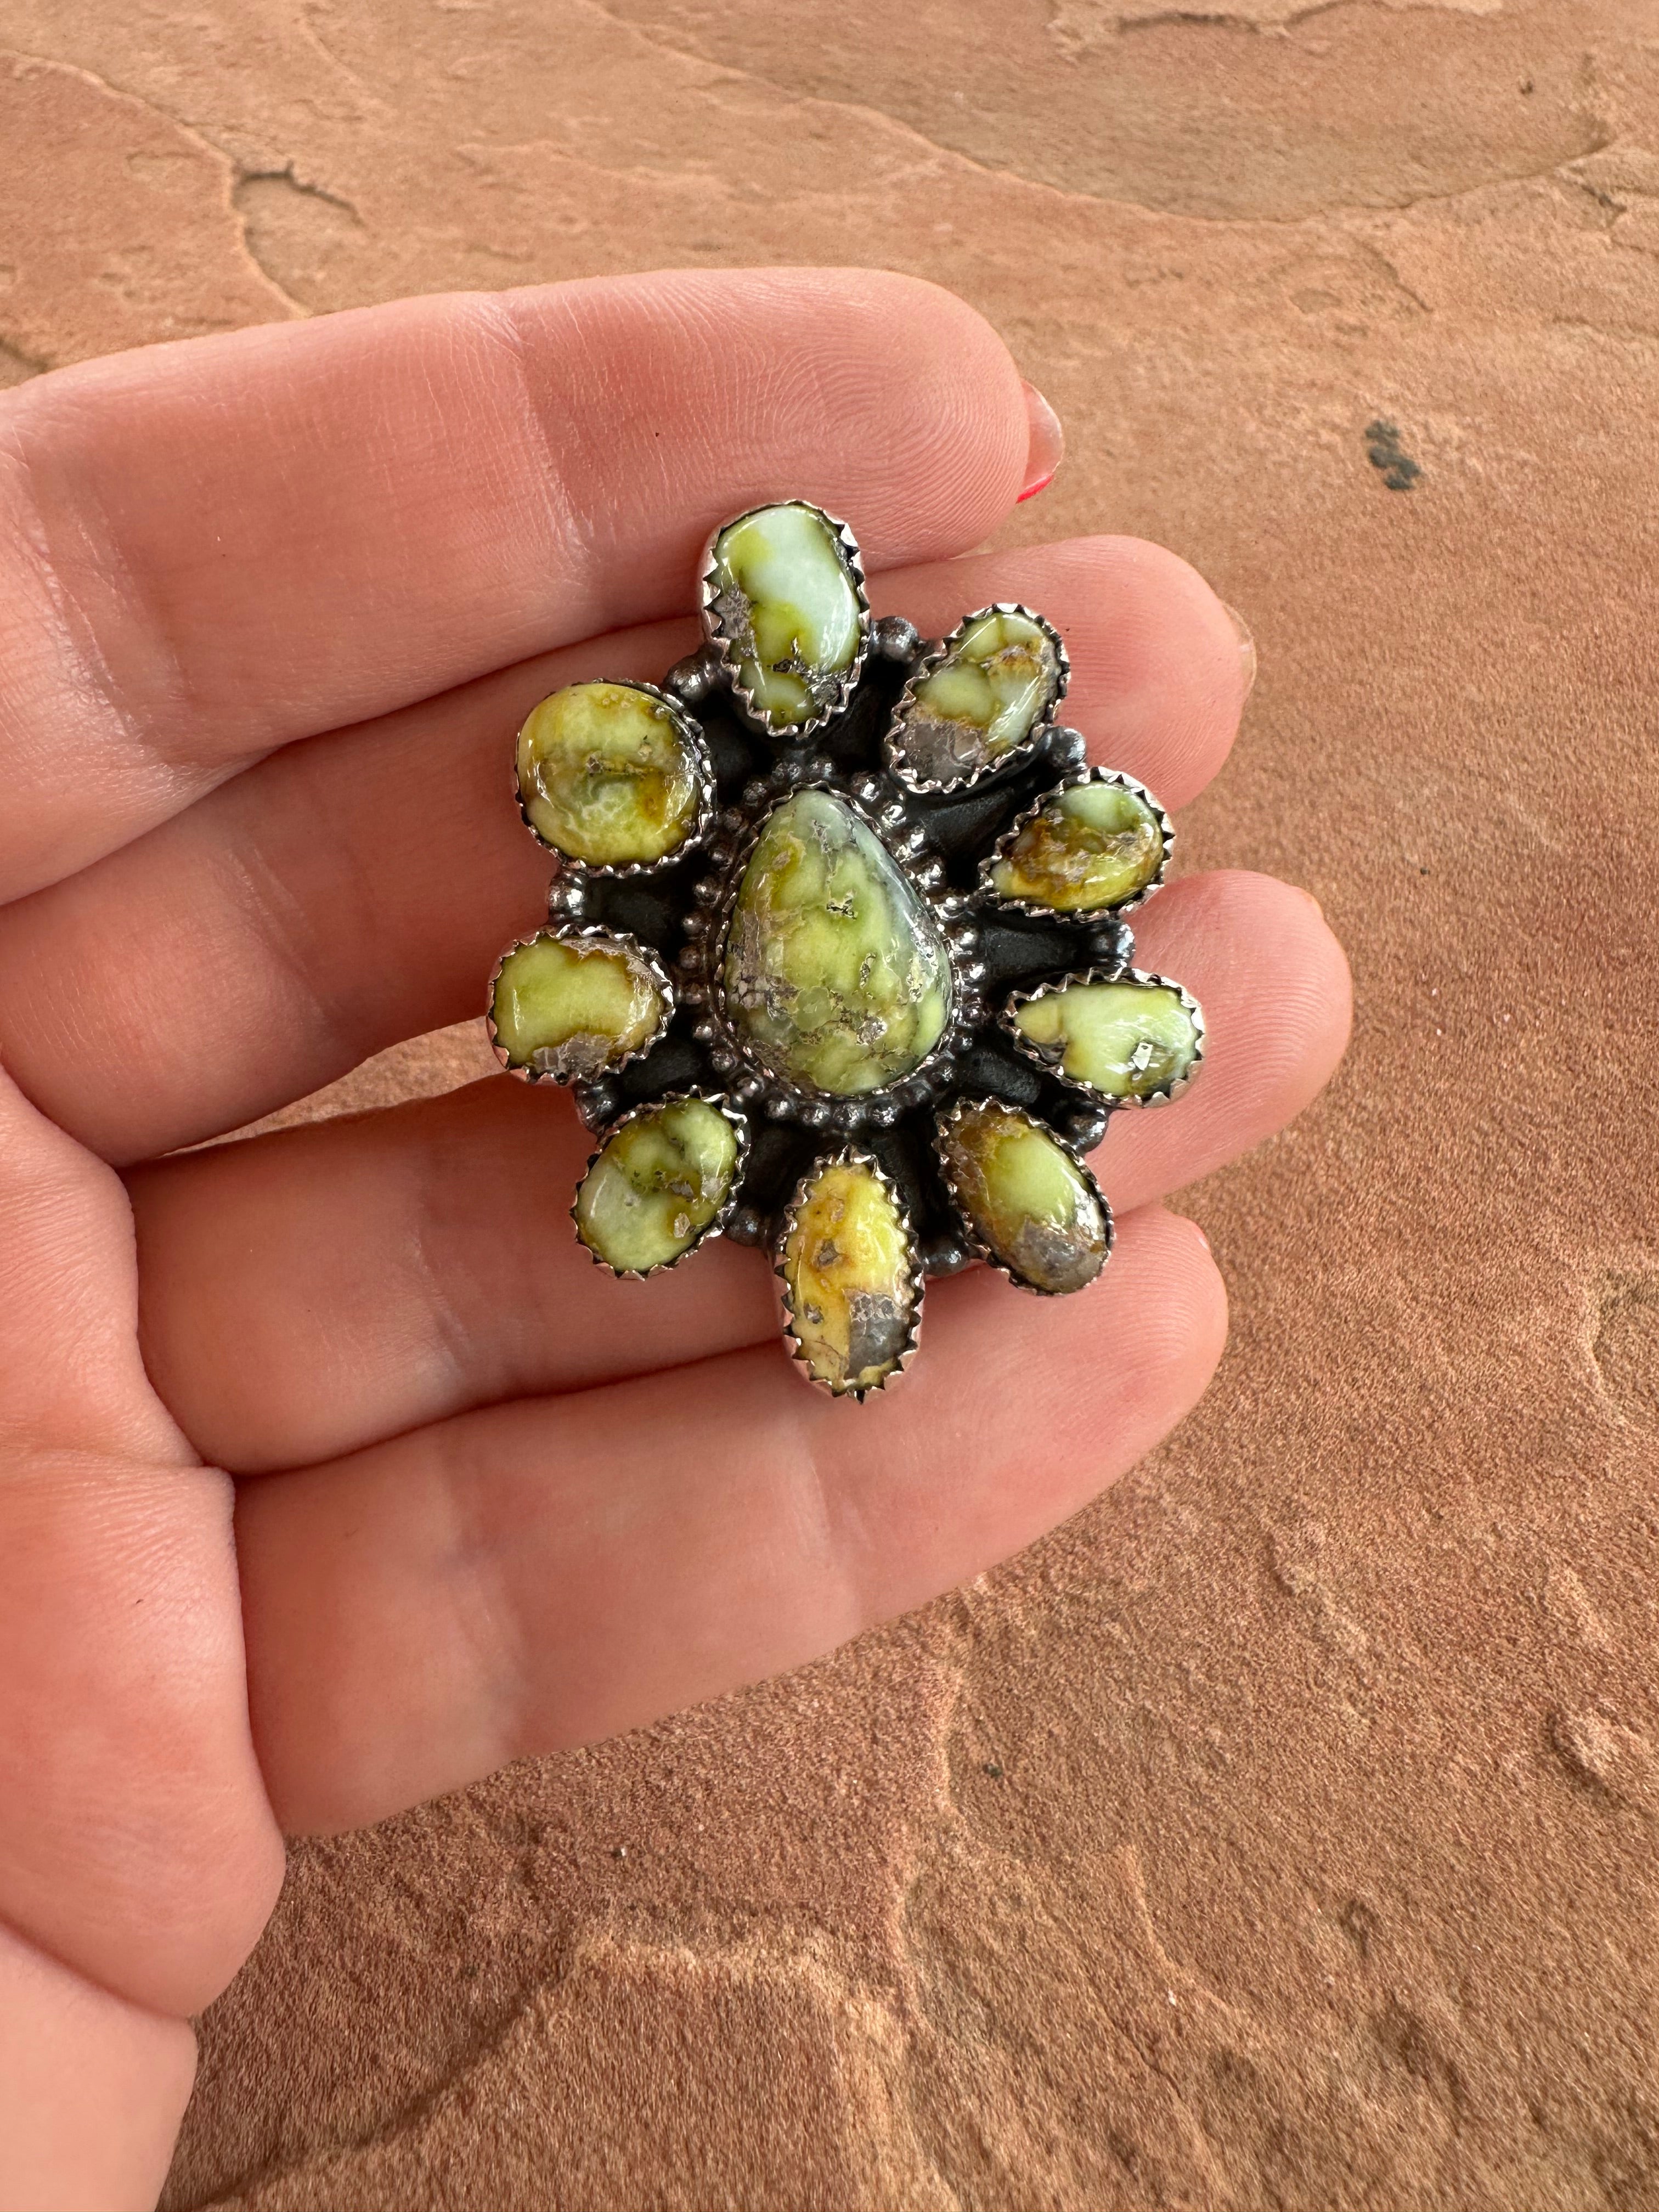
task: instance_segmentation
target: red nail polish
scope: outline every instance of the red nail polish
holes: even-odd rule
[[[1052,481],[1056,471],[1053,469],[1026,486],[1018,494],[1017,503],[1023,503],[1043,491]]]

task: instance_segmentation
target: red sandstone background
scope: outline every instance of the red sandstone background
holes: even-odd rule
[[[1232,1349],[1200,1411],[1111,1496],[998,1573],[807,1672],[602,1748],[521,1768],[368,1835],[297,1850],[283,1906],[251,1967],[204,2023],[204,2066],[166,2202],[184,2207],[981,2212],[1659,2206],[1655,1613],[1659,1545],[1659,1152],[1654,1070],[1659,851],[1659,18],[1650,0],[1001,0],[797,7],[726,0],[0,0],[0,381],[112,348],[419,291],[686,263],[862,259],[939,278],[988,313],[1068,423],[1066,466],[1011,538],[1110,527],[1159,538],[1195,562],[1255,627],[1262,674],[1231,771],[1182,821],[1188,864],[1262,866],[1311,887],[1353,955],[1359,1027],[1329,1097],[1276,1144],[1190,1194],[1233,1291]],[[356,1100],[459,1080],[478,1050],[466,1032],[390,1054],[343,1088]],[[1367,454],[1379,418],[1423,473],[1394,491]]]

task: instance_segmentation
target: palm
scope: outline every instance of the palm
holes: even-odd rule
[[[855,520],[885,609],[942,630],[967,606],[1018,597],[1043,608],[1068,636],[1075,672],[1068,713],[1111,759],[1179,804],[1208,780],[1231,741],[1244,681],[1226,616],[1190,570],[1148,547],[1103,539],[933,567],[981,538],[1012,502],[1026,451],[1025,411],[1006,356],[968,310],[900,279],[670,278],[386,311],[102,363],[11,395],[0,424],[8,530],[0,955],[4,1267],[0,1267],[0,1432],[11,1455],[0,1498],[0,1971],[91,1983],[112,2038],[200,2008],[246,1955],[281,1878],[280,1830],[368,1821],[521,1754],[612,1730],[797,1662],[977,1571],[1060,1518],[1148,1448],[1203,1389],[1224,1330],[1220,1283],[1196,1233],[1152,1202],[1277,1127],[1324,1079],[1346,1029],[1345,971],[1310,902],[1252,876],[1186,878],[1146,913],[1146,963],[1188,981],[1211,1017],[1212,1065],[1179,1114],[1131,1118],[1097,1163],[1122,1224],[1117,1258],[1088,1297],[1040,1306],[977,1273],[933,1288],[927,1358],[902,1390],[859,1412],[805,1391],[776,1350],[770,1278],[757,1255],[720,1244],[648,1287],[604,1279],[573,1243],[564,1214],[588,1142],[564,1103],[498,1082],[377,1115],[181,1153],[317,1086],[382,1046],[470,1013],[499,945],[536,919],[545,877],[502,794],[508,735],[529,702],[576,675],[658,672],[685,648],[686,576],[708,524],[752,499],[799,491]]]

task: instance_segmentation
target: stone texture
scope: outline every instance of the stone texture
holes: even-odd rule
[[[668,1017],[668,998],[634,942],[596,934],[586,936],[550,930],[512,948],[504,955],[492,990],[491,1010],[498,1043],[512,1066],[564,1081],[575,1080],[623,1064],[647,1048]]]
[[[789,1333],[809,1374],[838,1395],[862,1395],[881,1386],[896,1371],[909,1339],[917,1302],[916,1264],[908,1223],[890,1185],[867,1156],[830,1160],[813,1173],[798,1195],[780,1250],[780,1268],[787,1290]]]
[[[1155,882],[1166,861],[1165,841],[1158,816],[1146,799],[1121,781],[1096,770],[1092,778],[1062,791],[1010,835],[999,855],[986,865],[985,878],[1000,897],[1032,908],[1078,914],[1110,911],[1133,904]]]
[[[701,1241],[728,1200],[738,1166],[741,1139],[732,1119],[708,1100],[692,1095],[638,1111],[608,1138],[582,1179],[573,1207],[578,1232],[587,1247],[615,1271],[641,1273],[673,1264]]]
[[[1109,981],[1075,980],[1044,988],[1012,1011],[1017,1036],[1042,1064],[1115,1100],[1141,1101],[1169,1095],[1190,1071],[1199,1051],[1200,1029],[1177,986],[1165,981],[1137,976]]]
[[[739,685],[764,726],[772,731],[805,733],[840,709],[847,698],[862,639],[864,612],[854,570],[833,527],[821,510],[800,501],[788,501],[744,514],[720,532],[712,550],[713,613]]]
[[[993,1100],[956,1107],[943,1120],[938,1140],[951,1188],[981,1245],[1023,1285],[1056,1296],[1084,1290],[1098,1276],[1110,1255],[1110,1218],[1077,1160],[1043,1125],[1019,1109]]]
[[[722,964],[728,1020],[767,1069],[837,1097],[859,1096],[901,1080],[921,1066],[939,1042],[949,1018],[951,984],[949,953],[938,921],[874,832],[845,800],[833,793],[809,787],[781,802],[766,818],[744,872],[727,930]]]
[[[515,757],[520,801],[533,829],[550,847],[569,859],[598,867],[655,865],[680,848],[696,826],[702,792],[699,746],[665,701],[634,684],[593,681],[568,686],[537,704],[519,732]]]
[[[951,786],[982,775],[1009,758],[1048,715],[1060,690],[1060,660],[1051,634],[1024,610],[993,608],[967,619],[945,641],[939,663],[906,685],[889,739],[890,760],[903,780],[915,787]]]
[[[1334,1091],[1285,1137],[1192,1195],[1232,1294],[1232,1348],[1203,1407],[1128,1482],[1029,1555],[827,1664],[588,1753],[521,1767],[367,1836],[302,1847],[261,1951],[213,2014],[169,2203],[364,2212],[451,2204],[566,2208],[1279,2212],[1637,2212],[1659,2193],[1654,1645],[1659,1570],[1659,1148],[1650,1076],[1659,877],[1652,833],[1659,392],[1659,63],[1651,0],[1012,0],[997,30],[1019,68],[992,70],[945,0],[798,18],[742,0],[574,0],[546,9],[379,0],[6,0],[0,376],[149,338],[422,290],[697,261],[870,258],[951,284],[994,318],[1068,425],[1068,461],[1010,538],[1107,527],[1158,537],[1200,564],[1255,628],[1263,672],[1231,770],[1181,821],[1182,863],[1271,867],[1315,891],[1355,957],[1359,1030]],[[382,1054],[326,1103],[460,1079],[477,1036]],[[1370,457],[1378,420],[1422,473],[1402,491]]]

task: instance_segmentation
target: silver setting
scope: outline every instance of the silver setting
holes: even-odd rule
[[[1100,1272],[1080,1289],[1091,1288],[1110,1261],[1115,1245],[1115,1220],[1110,1204],[1085,1157],[1039,1115],[998,1098],[961,1097],[936,1118],[933,1152],[956,1213],[962,1224],[963,1241],[973,1254],[1019,1289],[1036,1297],[1048,1297],[1078,1295],[1074,1291],[1051,1291],[1026,1279],[998,1256],[980,1236],[963,1200],[944,1142],[945,1136],[966,1113],[993,1106],[1037,1129],[1071,1158],[1099,1206],[1105,1227],[1106,1249]]]
[[[870,649],[871,617],[860,550],[849,525],[805,499],[762,501],[720,524],[706,539],[698,568],[699,612],[708,641],[719,656],[722,677],[746,724],[777,743],[803,744],[846,710],[859,684]],[[780,506],[799,506],[817,514],[828,525],[844,556],[854,587],[859,610],[859,645],[852,663],[838,679],[835,698],[816,715],[797,725],[775,721],[740,678],[740,653],[727,632],[717,603],[720,596],[714,551],[720,536],[754,515]]]
[[[499,1063],[512,1076],[531,1083],[556,1083],[568,1088],[605,1078],[648,1054],[660,1042],[672,1020],[677,1003],[674,983],[653,952],[629,933],[599,925],[575,927],[552,925],[532,932],[506,947],[491,971],[484,1012],[489,1038]],[[499,1037],[494,1016],[495,988],[506,962],[512,954],[533,943],[549,939],[566,943],[591,943],[619,951],[647,974],[660,994],[661,1009],[656,1028],[645,1042],[604,1062],[600,1066],[565,1076],[514,1062]]]
[[[514,794],[520,818],[541,848],[556,854],[562,866],[559,883],[577,876],[583,880],[639,877],[673,865],[708,841],[714,817],[717,787],[705,734],[682,700],[665,689],[635,679],[605,678],[592,679],[642,694],[667,709],[678,733],[690,752],[697,782],[698,810],[693,826],[675,847],[655,860],[605,864],[592,863],[568,854],[539,832],[531,817],[518,771],[518,736],[522,734],[523,720],[514,741]],[[544,700],[528,710],[532,714]]]
[[[917,794],[958,796],[1030,761],[1045,744],[1069,685],[1070,660],[1062,638],[1047,618],[1019,602],[994,602],[963,617],[949,635],[923,650],[896,702],[883,744],[883,757],[889,774],[908,790]],[[902,744],[905,712],[914,703],[917,687],[941,667],[957,648],[969,627],[992,614],[1018,614],[1042,630],[1056,655],[1056,674],[1051,696],[1027,734],[1000,757],[984,763],[947,781],[915,775],[906,765]]]
[[[643,1281],[677,1267],[708,1242],[724,1233],[737,1210],[752,1146],[747,1116],[725,1093],[682,1089],[645,1101],[614,1119],[598,1133],[599,1139],[585,1166],[569,1210],[578,1242],[597,1267],[617,1279]],[[612,1139],[624,1128],[648,1114],[695,1098],[716,1109],[732,1128],[738,1142],[738,1157],[727,1196],[714,1217],[677,1257],[643,1270],[615,1268],[583,1237],[577,1209],[580,1191]]]
[[[1112,1111],[1164,1104],[1189,1088],[1205,1058],[1206,1027],[1200,1003],[1175,979],[1131,967],[1114,968],[1095,966],[1048,979],[1011,995],[999,1018],[1001,1027],[1025,1058],[1066,1087]],[[1173,990],[1194,1024],[1195,1042],[1193,1059],[1182,1075],[1146,1094],[1116,1095],[1066,1073],[1059,1064],[1050,1061],[1018,1028],[1015,1018],[1018,1007],[1058,994],[1073,986],[1128,983]]]
[[[799,1180],[784,1212],[774,1243],[774,1271],[780,1283],[784,1336],[805,1382],[835,1397],[849,1397],[860,1403],[875,1391],[885,1389],[905,1372],[919,1346],[926,1279],[915,1225],[902,1191],[872,1154],[854,1144],[817,1157]],[[910,1291],[909,1321],[904,1341],[895,1364],[876,1382],[861,1388],[830,1383],[813,1375],[794,1326],[795,1316],[785,1269],[786,1247],[798,1224],[799,1212],[813,1183],[830,1167],[851,1164],[871,1172],[892,1200],[905,1234],[908,1261],[907,1279]]]
[[[969,970],[976,934],[972,925],[949,913],[926,877],[929,857],[925,844],[895,839],[884,815],[836,779],[805,780],[781,762],[749,810],[747,828],[719,885],[717,908],[704,928],[690,933],[679,957],[682,972],[705,994],[705,1027],[715,1067],[723,1077],[743,1070],[759,1084],[756,1096],[769,1116],[826,1129],[852,1130],[866,1125],[890,1126],[902,1112],[937,1095],[952,1076],[957,1058],[971,1036],[976,978]],[[821,1091],[779,1073],[763,1061],[727,1012],[725,979],[726,955],[732,919],[750,859],[772,814],[785,799],[808,789],[822,789],[842,802],[873,834],[937,927],[946,946],[951,972],[951,1006],[945,1026],[932,1051],[909,1074],[890,1085],[848,1097]]]
[[[1158,800],[1146,787],[1127,773],[1100,768],[1090,768],[1064,775],[1013,820],[981,864],[979,896],[1002,911],[1017,913],[1048,921],[1088,926],[1105,918],[1116,919],[1136,910],[1161,889],[1166,878],[1176,842],[1175,826]],[[1006,857],[1022,833],[1064,793],[1089,785],[1111,785],[1127,789],[1144,801],[1156,816],[1161,833],[1162,857],[1157,874],[1140,890],[1117,904],[1085,908],[1060,908],[1003,896],[995,890],[993,878],[995,866]]]

